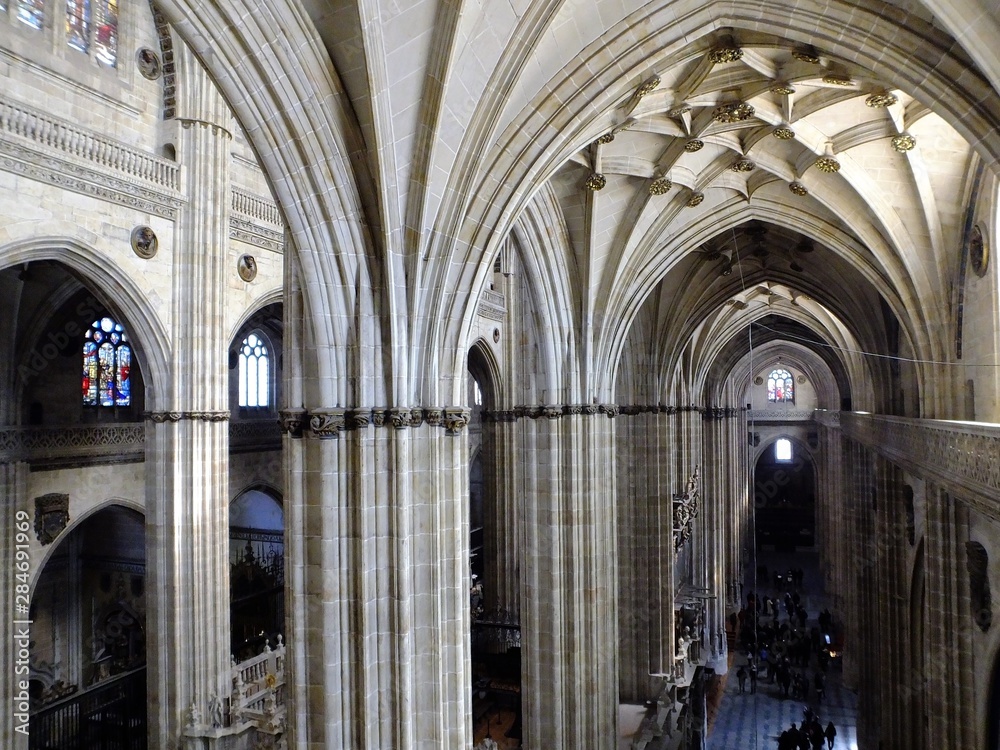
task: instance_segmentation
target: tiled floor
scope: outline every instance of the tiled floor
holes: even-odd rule
[[[823,725],[832,720],[837,730],[835,750],[856,750],[856,695],[842,685],[839,666],[831,667],[827,677],[826,698],[819,703],[812,699],[805,701],[782,698],[779,686],[761,679],[756,693],[739,694],[736,670],[746,659],[738,654],[726,678],[725,690],[709,734],[706,750],[774,750],[777,746],[778,736],[794,722],[798,726],[802,723],[804,709],[808,704],[818,715]],[[826,606],[815,554],[778,555],[759,555],[758,562],[768,565],[769,570],[786,570],[790,567],[802,568],[805,573],[803,589],[804,602],[810,618],[809,625],[815,624],[817,615]],[[759,587],[758,594],[777,594],[771,583]]]

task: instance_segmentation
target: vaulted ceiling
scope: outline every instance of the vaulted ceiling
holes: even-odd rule
[[[217,3],[229,25],[224,33],[186,10],[187,0],[163,3],[210,67],[219,64],[239,114],[260,112],[268,95],[288,117],[268,119],[262,135],[247,129],[267,166],[271,149],[286,161],[332,150],[323,134],[329,126],[350,172],[306,158],[300,173],[283,176],[276,189],[284,203],[303,205],[303,194],[315,194],[307,219],[289,221],[293,234],[318,231],[311,215],[345,216],[369,236],[368,260],[388,282],[390,317],[429,307],[468,327],[473,301],[488,280],[493,257],[532,205],[559,227],[546,247],[531,247],[540,285],[572,311],[578,348],[595,371],[613,370],[632,321],[647,315],[664,369],[676,366],[672,352],[697,350],[695,374],[706,382],[727,376],[717,369],[730,338],[767,315],[791,321],[831,345],[935,360],[948,358],[953,336],[953,289],[981,164],[992,165],[1000,158],[1000,58],[989,41],[1000,35],[1000,21],[986,2],[735,0],[509,0],[483,3],[457,0],[380,0],[362,3],[303,0],[304,20],[293,3],[268,2],[247,17],[234,0]],[[259,47],[258,63],[287,54],[302,67],[282,85],[236,63],[223,70],[219,55],[232,57],[237,46],[204,43],[231,33]],[[450,330],[413,315],[396,331],[417,362],[431,339]],[[337,198],[316,187],[334,175]],[[338,222],[336,246],[347,247]],[[285,35],[268,37],[268,22]],[[858,373],[845,359],[841,371]]]

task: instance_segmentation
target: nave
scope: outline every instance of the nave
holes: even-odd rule
[[[823,672],[816,654],[811,649],[808,666],[792,669],[808,678],[807,698],[785,697],[778,679],[772,681],[769,670],[762,669],[754,693],[747,678],[745,691],[740,691],[738,675],[740,668],[748,665],[747,651],[740,647],[730,652],[730,669],[720,680],[722,684],[717,695],[717,708],[709,707],[709,732],[706,750],[732,750],[736,748],[771,750],[777,748],[780,734],[794,724],[801,728],[806,709],[814,712],[823,728],[831,721],[836,729],[835,749],[840,750],[857,750],[857,696],[844,683],[842,655],[832,658],[827,669]],[[808,616],[805,631],[817,629],[824,634],[819,622],[821,613],[829,610],[830,602],[823,589],[817,554],[809,550],[793,553],[763,553],[758,560],[758,571],[773,571],[769,577],[758,575],[756,589],[751,589],[752,580],[747,581],[746,591],[782,600],[788,588],[774,586],[774,572],[800,567],[804,573],[802,587],[796,587]],[[814,683],[816,673],[824,675],[824,695],[818,698]],[[788,622],[790,618],[780,605],[778,622]],[[836,624],[830,629],[831,640],[836,641],[839,628]],[[772,618],[761,616],[762,622],[768,623]]]

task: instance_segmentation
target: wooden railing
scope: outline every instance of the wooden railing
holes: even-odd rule
[[[285,646],[279,634],[277,647],[273,649],[266,642],[263,652],[255,657],[232,665],[232,680],[233,688],[230,703],[230,718],[232,726],[242,723],[255,725],[261,731],[273,734],[283,730],[285,719]]]
[[[104,681],[91,689],[48,705],[30,716],[29,749],[37,750],[144,750],[147,744],[146,667],[142,667]]]

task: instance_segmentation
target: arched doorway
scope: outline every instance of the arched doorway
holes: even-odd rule
[[[51,748],[143,748],[146,743],[146,573],[145,522],[142,513],[120,505],[109,505],[89,516],[63,537],[48,558],[33,591],[31,607],[31,643],[30,688],[31,697],[30,748],[41,750]]]
[[[781,436],[765,447],[758,456],[754,470],[754,493],[756,542],[759,548],[771,548],[780,552],[790,552],[803,548],[812,548],[815,543],[815,528],[816,473],[812,458],[802,443],[790,436]]]

